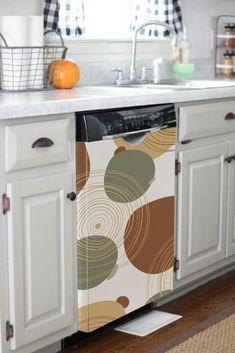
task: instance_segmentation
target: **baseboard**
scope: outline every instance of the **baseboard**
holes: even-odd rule
[[[48,346],[44,348],[34,352],[35,353],[56,353],[61,351],[61,341],[57,341],[59,342],[55,342],[55,343]]]
[[[172,293],[165,297],[161,299],[157,302],[157,306],[160,306],[170,302],[171,301],[180,297],[205,284],[212,280],[217,278],[235,269],[235,263],[232,264],[220,270],[204,276],[198,280],[196,280],[190,283],[186,284],[181,287],[176,288]]]

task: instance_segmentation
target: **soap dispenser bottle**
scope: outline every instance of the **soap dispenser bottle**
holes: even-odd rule
[[[180,63],[183,64],[187,64],[191,63],[191,42],[187,37],[187,36],[186,32],[183,32],[181,39],[179,41],[178,48],[179,46],[180,58]]]

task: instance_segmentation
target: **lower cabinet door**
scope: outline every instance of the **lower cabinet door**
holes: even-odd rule
[[[234,161],[229,165],[228,186],[228,214],[227,221],[228,219],[227,230],[227,247],[226,256],[229,257],[233,255],[235,255],[235,161]],[[235,141],[231,141],[229,144],[229,156],[235,155]]]
[[[74,278],[74,213],[73,209],[75,205],[65,195],[74,189],[72,172],[43,178],[29,180],[7,184],[7,194],[10,199],[10,210],[8,214],[8,231],[9,285],[10,323],[14,329],[14,335],[10,342],[10,348],[14,350],[36,341],[53,333],[60,331],[63,338],[63,329],[74,326],[76,312],[74,310],[75,305],[74,300],[75,283]]]
[[[177,241],[177,257],[180,261],[180,267],[176,278],[181,279],[208,267],[225,258],[226,239],[225,235],[226,229],[226,221],[227,173],[228,169],[227,164],[224,160],[226,154],[227,148],[225,143],[221,143],[186,151],[179,153],[179,157],[182,167],[181,173],[178,176],[178,208]]]

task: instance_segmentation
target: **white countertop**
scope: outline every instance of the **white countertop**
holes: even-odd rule
[[[114,108],[148,105],[164,103],[172,103],[227,98],[235,97],[235,87],[215,88],[192,90],[178,91],[163,89],[124,88],[124,87],[85,86],[76,88],[69,90],[54,90],[50,91],[13,93],[3,92],[0,93],[0,119],[5,119],[35,116],[80,111]]]

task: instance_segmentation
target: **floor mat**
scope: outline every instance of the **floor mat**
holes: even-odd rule
[[[115,328],[115,330],[139,336],[145,336],[173,322],[182,318],[182,316],[164,312],[156,310],[155,310],[143,315],[142,316],[132,320]]]

